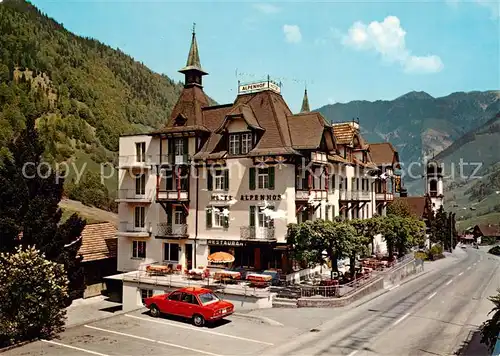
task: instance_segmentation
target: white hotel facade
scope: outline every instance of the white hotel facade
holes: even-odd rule
[[[370,147],[361,136],[358,122],[329,124],[319,113],[310,112],[306,91],[301,113],[293,115],[282,97],[280,86],[269,80],[240,86],[237,97],[232,104],[211,106],[202,86],[202,77],[207,74],[201,68],[196,40],[194,33],[187,64],[180,72],[185,74],[185,87],[164,128],[148,134],[121,136],[119,146],[119,194],[118,271],[125,272],[141,269],[149,263],[170,264],[184,269],[207,265],[207,255],[216,251],[227,251],[235,255],[235,265],[252,266],[257,269],[280,268],[286,271],[291,267],[286,240],[287,225],[311,219],[364,218],[385,214],[385,207],[393,198],[392,178],[380,179],[383,169],[390,178],[393,167],[398,167],[397,154],[388,143],[377,144],[379,160],[373,160]],[[391,148],[382,154],[381,146]]]

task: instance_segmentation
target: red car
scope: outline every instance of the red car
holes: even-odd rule
[[[234,310],[234,304],[222,300],[218,297],[209,289],[197,287],[186,287],[167,294],[157,295],[145,299],[145,305],[150,311],[152,316],[157,317],[162,313],[184,317],[192,320],[195,325],[201,327],[207,322],[212,322],[223,318],[232,314]]]

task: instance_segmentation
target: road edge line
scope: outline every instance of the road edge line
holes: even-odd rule
[[[262,316],[259,316],[236,312],[232,314],[234,316],[252,320],[257,320],[272,326],[279,326],[283,328],[284,324],[270,318]]]

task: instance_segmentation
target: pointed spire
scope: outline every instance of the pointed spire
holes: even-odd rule
[[[307,88],[305,88],[304,95],[302,103],[301,112],[310,112],[310,108],[308,98],[307,92]]]
[[[201,86],[201,76],[209,74],[202,69],[199,54],[198,46],[197,44],[195,28],[196,24],[193,22],[192,37],[191,44],[186,65],[186,66],[178,71],[186,75],[185,85],[194,84]]]

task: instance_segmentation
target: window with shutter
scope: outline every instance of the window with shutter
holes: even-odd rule
[[[251,190],[255,190],[256,184],[256,171],[255,167],[250,167],[249,170],[249,189]]]
[[[212,207],[210,206],[208,207],[207,207],[205,211],[206,213],[206,226],[207,228],[211,228],[212,226]]]
[[[224,190],[227,191],[229,190],[229,170],[227,169],[225,170],[224,171]]]
[[[249,223],[251,227],[255,227],[255,206],[250,206],[249,217]]]
[[[273,190],[275,187],[275,167],[269,167],[268,169],[269,181],[268,185],[268,189]]]
[[[208,191],[212,191],[213,189],[213,171],[211,169],[207,169],[207,187]]]

